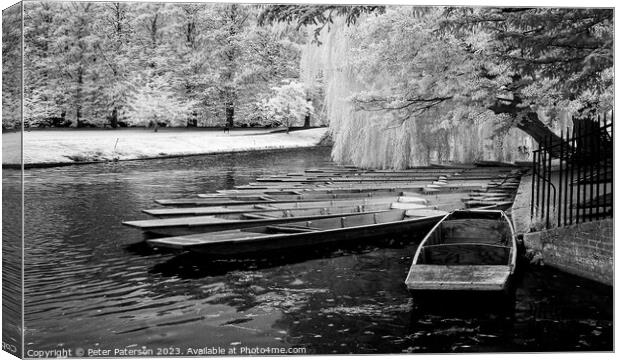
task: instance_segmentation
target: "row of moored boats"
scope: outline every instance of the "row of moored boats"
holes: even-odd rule
[[[411,290],[435,289],[478,290],[498,290],[506,285],[515,265],[516,245],[510,221],[502,210],[510,208],[520,180],[521,170],[515,167],[430,167],[396,171],[364,170],[348,167],[333,167],[259,178],[256,182],[189,198],[156,200],[160,207],[142,210],[155,219],[126,221],[122,224],[145,231],[148,244],[154,247],[186,250],[217,258],[301,247],[314,247],[336,242],[350,242],[430,230],[418,249],[406,283]]]

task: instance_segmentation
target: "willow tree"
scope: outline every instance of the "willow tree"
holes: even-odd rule
[[[349,32],[352,41],[351,62],[356,70],[357,80],[366,83],[364,90],[354,93],[353,100],[358,110],[383,114],[397,124],[409,122],[433,122],[439,129],[447,123],[494,116],[499,132],[515,126],[539,141],[547,137],[558,139],[551,129],[558,110],[567,110],[573,113],[585,113],[608,110],[612,105],[613,61],[613,11],[608,9],[575,9],[441,8],[392,7],[384,8],[313,6],[283,6],[269,8],[263,15],[265,21],[297,21],[299,26],[307,25],[322,28],[338,16],[346,18],[347,24],[358,23],[354,31]],[[544,120],[539,117],[542,112],[551,115]],[[363,16],[372,12],[379,16]]]

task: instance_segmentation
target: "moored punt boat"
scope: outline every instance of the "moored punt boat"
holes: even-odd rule
[[[279,191],[247,192],[221,193],[199,194],[197,196],[201,198],[214,199],[221,199],[226,198],[234,200],[261,200],[265,199],[284,200],[299,200],[307,198],[314,198],[319,200],[341,198],[355,198],[377,196],[386,196],[403,193],[401,189],[355,189],[335,190],[305,189],[293,191],[289,190]]]
[[[461,201],[465,203],[465,202],[472,201],[487,201],[489,202],[504,201],[508,200],[511,196],[509,195],[505,195],[507,196],[470,196],[462,198]]]
[[[475,166],[470,164],[448,164],[430,163],[429,167],[436,169],[475,169]]]
[[[245,189],[239,189],[217,190],[215,194],[198,194],[199,197],[217,197],[216,193],[221,195],[219,196],[228,196],[254,194],[270,195],[291,194],[301,195],[305,193],[318,194],[324,193],[327,194],[352,193],[367,192],[381,192],[394,193],[412,191],[416,191],[420,188],[418,186],[410,188],[406,187],[397,187],[379,186],[373,187],[369,186],[364,188],[354,187],[318,187],[280,188],[276,187],[272,188],[263,188],[259,187],[255,188],[249,187]]]
[[[511,167],[516,167],[516,165],[512,163],[503,162],[497,161],[492,161],[481,160],[473,162],[475,163],[473,164],[478,167],[498,167],[502,168]]]
[[[417,182],[401,182],[395,183],[391,182],[375,183],[330,183],[330,182],[310,184],[304,183],[288,183],[276,182],[272,183],[264,182],[262,183],[252,182],[246,185],[235,186],[236,190],[260,189],[271,190],[288,190],[321,189],[367,189],[398,188],[419,189],[429,182],[419,181]]]
[[[504,204],[508,204],[512,205],[514,203],[511,201],[499,200],[495,201],[477,200],[470,200],[464,202],[466,208],[496,207]]]
[[[216,231],[245,228],[306,220],[314,220],[333,217],[340,217],[361,214],[368,214],[378,212],[388,211],[394,208],[403,209],[424,209],[426,205],[418,203],[388,203],[388,204],[342,207],[329,207],[314,209],[293,209],[232,214],[224,214],[213,216],[175,217],[177,218],[128,221],[123,222],[124,225],[137,228],[149,234],[155,235],[174,236]]]
[[[146,240],[151,246],[186,250],[205,254],[212,257],[230,256],[248,253],[263,252],[308,246],[317,246],[328,243],[346,241],[359,241],[363,239],[416,230],[423,230],[433,225],[447,213],[442,211],[421,209],[422,210],[397,210],[368,214],[362,214],[310,221],[306,221],[244,229]]]
[[[142,211],[150,215],[160,217],[183,216],[215,215],[228,214],[234,214],[250,212],[257,212],[271,210],[302,209],[312,209],[339,206],[365,206],[379,204],[389,204],[397,201],[401,197],[394,196],[389,197],[381,197],[358,199],[336,200],[309,202],[269,203],[267,204],[250,204],[223,206],[178,207],[179,208],[168,207],[153,209],[146,209]]]
[[[327,183],[308,185],[310,184],[301,184],[291,185],[288,183],[251,183],[248,185],[234,187],[238,190],[254,189],[277,190],[295,190],[311,188],[322,189],[324,190],[333,188],[342,189],[366,189],[397,188],[404,190],[415,191],[422,191],[432,182],[428,181],[406,182],[359,182]],[[472,181],[462,180],[457,182],[449,182],[448,184],[435,186],[442,192],[449,192],[460,191],[464,192],[468,191],[487,190],[488,182],[474,180]]]
[[[385,182],[383,181],[395,182],[434,181],[438,179],[438,176],[405,176],[391,175],[389,176],[354,176],[314,177],[288,177],[284,176],[280,177],[269,177],[257,178],[255,182],[282,183],[306,184],[313,183],[323,183],[327,182],[334,183],[361,182]],[[453,181],[460,180],[493,180],[497,178],[497,174],[486,175],[482,174],[480,175],[455,175],[448,178]]]
[[[434,291],[441,290],[464,291],[506,291],[516,266],[517,246],[513,226],[504,212],[499,210],[457,210],[447,215],[433,227],[418,247],[412,264],[405,282],[408,289],[412,291]]]
[[[414,180],[431,180],[436,179],[441,176],[447,177],[464,178],[474,177],[475,178],[492,178],[498,176],[503,176],[502,174],[494,173],[464,174],[453,174],[449,172],[430,174],[400,173],[397,173],[375,173],[353,174],[346,174],[342,175],[336,174],[308,175],[277,175],[262,177],[256,181],[268,181],[293,180],[299,181],[314,180],[343,179],[371,179],[404,178]]]
[[[229,196],[202,198],[160,199],[154,201],[160,205],[173,206],[216,206],[258,204],[280,203],[293,202],[311,202],[341,199],[359,199],[370,198],[375,196],[374,192],[356,192],[354,193],[332,194],[327,193],[292,195],[283,195],[263,196],[259,195],[237,196]],[[385,193],[376,195],[376,197],[391,195],[387,192]]]

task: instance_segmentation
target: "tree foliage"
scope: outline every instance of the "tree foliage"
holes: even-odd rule
[[[344,17],[346,24],[351,25],[355,24],[362,15],[373,13],[380,14],[385,11],[385,6],[357,6],[335,5],[274,5],[265,7],[258,18],[260,25],[271,24],[277,22],[295,23],[298,30],[303,26],[315,26],[314,33],[314,40],[319,43],[318,38],[324,27],[333,23],[335,17]]]
[[[258,7],[233,4],[186,4],[103,2],[29,2],[24,4],[25,88],[25,121],[28,126],[137,126],[159,123],[172,126],[216,125],[246,123],[251,104],[272,97],[273,87],[295,80],[299,75],[299,43],[305,40],[293,27],[274,26],[258,27]]]
[[[21,111],[22,106],[21,101],[22,98],[21,89],[22,80],[20,71],[22,59],[21,46],[22,41],[21,26],[21,3],[13,6],[3,11],[2,36],[2,57],[3,61],[2,74],[2,130],[20,127]]]
[[[288,128],[295,125],[300,126],[304,121],[307,116],[311,116],[314,112],[314,108],[311,101],[308,100],[308,92],[303,84],[298,82],[290,82],[290,83],[275,87],[273,89],[275,93],[270,99],[262,101],[257,107],[260,119],[267,124],[274,126],[284,125]]]
[[[353,99],[359,111],[392,113],[396,126],[405,121],[413,120],[439,129],[467,119],[494,116],[498,123],[498,131],[515,126],[523,130],[539,141],[548,136],[558,139],[548,128],[559,110],[568,110],[574,113],[604,111],[611,108],[613,95],[613,9],[531,8],[446,8],[388,7],[380,16],[366,16],[350,35],[352,42],[352,68],[358,70],[356,80],[366,84],[366,89],[354,95]],[[281,7],[265,9],[264,17],[272,21],[297,22],[298,26],[314,25],[318,32],[332,20],[333,13],[323,6]],[[353,11],[349,6],[351,14],[371,13],[376,10]],[[540,120],[541,112],[549,115],[549,121]]]

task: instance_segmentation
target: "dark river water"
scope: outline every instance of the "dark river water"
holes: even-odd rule
[[[123,220],[148,218],[140,209],[155,207],[153,199],[181,197],[245,184],[262,175],[289,172],[328,164],[329,149],[307,149],[127,162],[26,170],[25,177],[25,352],[57,349],[150,350],[157,354],[189,354],[187,350],[200,348],[247,351],[246,347],[291,348],[313,354],[350,353],[555,351],[578,350],[613,350],[612,289],[546,268],[528,267],[519,279],[512,311],[486,309],[453,309],[451,305],[424,307],[407,293],[404,281],[421,234],[414,234],[412,243],[386,243],[348,248],[320,249],[247,260],[209,262],[198,257],[154,251],[145,246],[140,231],[120,225]],[[16,199],[20,173],[13,170],[3,170],[4,241],[17,233],[18,217],[7,223],[7,214],[18,214]]]

